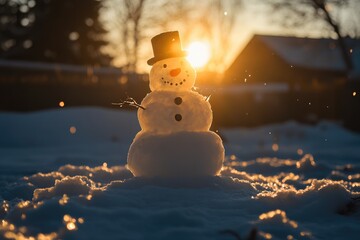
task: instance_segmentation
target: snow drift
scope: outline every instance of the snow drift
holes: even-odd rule
[[[0,119],[0,137],[0,239],[7,239],[101,239],[105,237],[112,239],[235,239],[235,234],[244,239],[250,235],[262,239],[357,239],[359,235],[359,223],[360,171],[359,158],[360,136],[347,131],[333,123],[325,122],[315,126],[307,126],[292,122],[252,129],[219,129],[226,142],[227,155],[222,171],[214,177],[191,178],[187,180],[133,177],[130,171],[125,167],[127,151],[133,137],[139,129],[136,120],[136,114],[97,109],[65,109],[27,114],[2,113]],[[69,132],[68,125],[76,120],[77,131],[74,136]],[[42,118],[60,127],[54,128],[42,123]],[[277,152],[272,148],[273,144],[279,145]]]

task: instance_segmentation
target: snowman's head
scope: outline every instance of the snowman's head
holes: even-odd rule
[[[150,72],[150,87],[151,91],[160,90],[181,91],[190,90],[194,85],[196,77],[196,71],[184,57],[177,57],[173,58],[169,58],[158,61],[154,64]]]

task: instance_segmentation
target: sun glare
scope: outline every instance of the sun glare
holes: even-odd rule
[[[201,68],[205,66],[209,60],[210,58],[211,53],[210,46],[208,43],[199,41],[194,42],[190,43],[186,50],[187,50],[188,54],[187,60],[196,68]]]

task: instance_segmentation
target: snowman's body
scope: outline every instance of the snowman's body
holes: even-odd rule
[[[153,91],[147,95],[141,103],[142,108],[138,109],[138,118],[142,130],[136,136],[130,148],[128,156],[128,167],[135,176],[152,177],[174,177],[191,176],[193,177],[217,175],[221,169],[224,157],[224,149],[220,137],[213,132],[209,131],[212,121],[212,111],[209,102],[200,94],[191,90],[194,84],[196,75],[195,71],[184,57],[180,57],[161,60],[155,63],[150,74],[150,89]]]
[[[135,176],[150,177],[192,177],[213,176],[218,174],[222,167],[224,151],[221,144],[221,140],[218,135],[211,131],[201,132],[191,132],[185,131],[162,135],[155,134],[141,131],[136,136],[130,148],[128,158],[128,167]]]
[[[206,101],[204,97],[198,93],[190,90],[191,91],[155,91],[148,94],[141,103],[145,110],[139,108],[138,115],[139,122],[143,131],[147,131],[161,134],[165,134],[182,131],[209,131],[212,121],[212,113],[210,104]]]

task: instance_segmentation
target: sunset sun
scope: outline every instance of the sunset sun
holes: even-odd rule
[[[210,46],[208,43],[200,41],[196,41],[191,43],[190,43],[187,48],[188,56],[187,58],[190,63],[196,68],[201,68],[205,66],[208,62],[210,58],[211,54]]]

